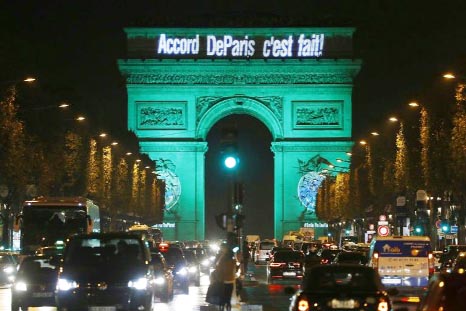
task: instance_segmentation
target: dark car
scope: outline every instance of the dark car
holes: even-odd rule
[[[340,250],[336,249],[323,249],[317,254],[319,255],[321,260],[321,264],[331,264],[337,255],[338,254],[340,253]]]
[[[288,246],[276,246],[272,248],[269,253],[269,260],[273,257],[276,252],[281,251],[294,251],[292,247]]]
[[[368,259],[364,253],[357,252],[353,252],[343,251],[339,253],[338,253],[332,263],[335,264],[352,264],[365,265],[368,263]]]
[[[60,246],[45,246],[39,248],[35,251],[35,255],[52,256],[56,257],[62,255],[64,250],[64,247]]]
[[[305,310],[318,310],[322,311],[339,309],[344,310],[372,311],[383,310],[391,310],[391,304],[390,299],[381,282],[378,274],[373,268],[365,266],[349,265],[319,265],[312,268],[307,272],[302,282],[300,290],[293,295],[289,309],[290,311]],[[287,288],[288,293],[292,292],[293,288]]]
[[[196,255],[200,264],[200,268],[202,273],[208,274],[210,273],[210,269],[213,265],[213,262],[210,256],[205,248],[201,247],[197,247],[193,248],[188,248],[185,250],[193,250]]]
[[[30,256],[25,258],[20,265],[11,292],[12,297],[11,302],[11,309],[14,311],[18,311],[19,309],[26,310],[30,307],[42,307],[46,306],[51,307],[55,306],[55,298],[54,294],[56,286],[59,261],[52,257],[38,255],[40,256]]]
[[[300,251],[291,251],[285,250],[283,251],[277,251],[269,262],[267,266],[267,277],[268,283],[272,283],[277,280],[292,279],[302,279],[304,272],[304,263],[305,255]]]
[[[174,279],[172,271],[168,266],[164,257],[160,252],[155,252],[151,254],[152,260],[151,262],[154,267],[154,273],[155,277],[154,281],[155,285],[155,296],[159,297],[162,302],[168,302],[173,299],[174,293]]]
[[[161,253],[162,253],[168,265],[173,272],[174,276],[174,288],[181,290],[185,294],[189,294],[189,288],[190,282],[189,277],[189,273],[186,260],[183,252],[181,248],[173,245],[169,245],[168,247],[161,249]]]
[[[201,265],[198,258],[197,257],[196,253],[191,249],[184,249],[183,252],[187,263],[187,267],[189,275],[190,283],[194,284],[196,286],[200,286],[201,270]]]
[[[15,278],[18,263],[14,255],[8,252],[0,252],[0,286],[8,286],[12,284]]]
[[[441,257],[439,261],[440,262],[440,266],[439,270],[443,272],[451,272],[454,262],[460,252],[466,252],[466,245],[450,245],[444,250],[444,254]]]
[[[155,291],[154,285],[155,277],[149,249],[140,236],[124,232],[116,233],[99,233],[85,234],[72,236],[66,245],[58,277],[56,293],[57,310],[151,310]]]
[[[421,300],[417,310],[424,311],[438,310],[449,311],[461,311],[466,310],[466,274],[462,273],[456,273],[442,273],[434,275],[430,280],[428,288]]]

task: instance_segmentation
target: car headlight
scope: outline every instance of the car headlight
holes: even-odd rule
[[[155,277],[154,283],[158,285],[163,285],[165,282],[165,278],[163,277],[157,277],[156,279]]]
[[[58,291],[67,291],[78,287],[78,285],[76,281],[74,281],[62,278],[59,278],[57,282],[57,286],[56,287]]]
[[[133,288],[137,290],[143,290],[147,289],[148,285],[148,282],[147,278],[143,277],[135,280],[133,280],[128,282],[128,287]]]
[[[211,262],[209,259],[206,259],[202,261],[202,265],[205,266],[210,266]]]
[[[191,266],[190,268],[189,266],[189,273],[196,273],[197,272],[197,268],[195,266]]]
[[[8,266],[4,268],[3,267],[3,272],[7,274],[11,274],[15,272],[15,268],[12,266]]]
[[[17,291],[27,291],[27,284],[25,282],[21,281],[14,283],[14,289]]]
[[[186,267],[182,268],[175,273],[178,275],[183,275],[181,276],[187,275],[188,272],[186,268],[184,268]]]

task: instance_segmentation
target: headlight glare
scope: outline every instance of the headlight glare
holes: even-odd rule
[[[197,272],[197,268],[195,266],[191,266],[190,268],[189,266],[189,273],[196,273]]]
[[[14,286],[14,289],[17,291],[27,291],[27,284],[25,282],[21,281],[20,282],[16,282]]]
[[[144,290],[146,289],[148,285],[148,281],[147,278],[143,277],[136,280],[128,282],[128,287],[130,287],[139,290]]]
[[[67,291],[78,287],[78,286],[77,282],[74,281],[61,278],[59,278],[57,282],[57,290],[62,291]]]
[[[15,272],[15,268],[12,266],[8,266],[4,268],[3,271],[7,274],[11,274]]]
[[[163,285],[165,282],[165,278],[161,277],[158,277],[154,280],[155,284],[159,285]]]
[[[186,268],[182,268],[176,272],[176,274],[181,275],[187,275],[188,272]]]

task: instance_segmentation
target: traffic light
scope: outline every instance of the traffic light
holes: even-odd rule
[[[227,226],[227,217],[228,217],[226,213],[221,213],[223,214],[216,215],[215,218],[217,224],[221,229],[226,230]]]
[[[229,169],[233,169],[239,164],[239,159],[237,149],[237,131],[234,129],[222,129],[222,135],[220,140],[222,156],[222,161],[225,166]]]
[[[425,229],[424,231],[424,226],[421,224],[417,224],[416,226],[415,224],[414,231],[415,235],[424,235]]]
[[[444,233],[450,233],[451,229],[451,227],[448,221],[445,220],[441,222],[441,231]]]

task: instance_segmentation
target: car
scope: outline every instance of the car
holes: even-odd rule
[[[259,244],[256,250],[255,261],[256,264],[263,263],[261,262],[266,262],[270,259],[270,255],[269,254],[273,247],[277,246],[276,245],[275,241],[271,240],[264,240],[259,243]]]
[[[209,274],[211,268],[214,264],[206,249],[202,247],[197,247],[193,248],[188,248],[184,250],[192,250],[196,255],[200,264],[200,268],[202,273],[207,274]]]
[[[465,273],[466,269],[466,252],[460,252],[456,258],[453,262],[452,267],[450,272],[457,273]]]
[[[66,244],[58,276],[56,291],[57,310],[151,310],[155,297],[155,275],[148,246],[140,236],[129,232],[110,232],[106,233],[96,233],[73,235]]]
[[[285,250],[283,251],[277,251],[269,262],[267,266],[267,279],[270,284],[277,280],[291,279],[298,280],[302,279],[304,272],[304,262],[305,256],[301,251]]]
[[[320,263],[323,264],[331,264],[337,255],[341,251],[338,249],[330,249],[322,248],[318,253],[319,258],[320,256]]]
[[[155,288],[155,296],[159,298],[163,302],[168,302],[172,300],[174,295],[174,279],[172,271],[168,266],[164,257],[160,252],[152,252],[151,255],[151,262],[154,267],[155,280],[154,281],[156,285]]]
[[[274,255],[277,251],[293,251],[293,248],[288,246],[283,246],[285,247],[280,246],[276,246],[272,248],[269,253],[269,260],[271,260]]]
[[[448,245],[444,250],[442,255],[439,260],[440,264],[439,270],[442,272],[451,272],[451,270],[455,260],[460,252],[465,252],[466,250],[466,245]]]
[[[357,252],[353,252],[343,251],[339,253],[338,253],[334,259],[332,263],[333,264],[340,264],[344,263],[351,264],[365,265],[368,263],[368,259],[364,253]]]
[[[368,266],[346,265],[342,264],[340,265],[321,265],[315,266],[308,271],[302,281],[300,289],[294,293],[294,289],[290,287],[286,288],[286,294],[293,294],[289,309],[290,311],[307,310],[319,310],[324,311],[338,309],[364,311],[387,310],[391,310],[391,304],[389,294],[385,289],[376,270]]]
[[[174,288],[181,291],[185,294],[189,294],[189,287],[190,283],[188,267],[186,259],[183,252],[182,248],[175,245],[170,245],[167,247],[163,247],[160,251],[163,255],[168,265],[173,272],[174,276]]]
[[[55,258],[41,255],[25,257],[19,266],[15,281],[12,287],[11,294],[11,308],[13,311],[24,310],[28,310],[28,307],[55,307],[55,297],[54,293],[56,287],[59,261]]]
[[[187,267],[189,275],[190,283],[195,285],[196,286],[200,286],[201,270],[201,265],[198,258],[197,257],[196,253],[191,249],[183,249],[183,252],[187,263]]]
[[[10,286],[14,281],[17,270],[17,267],[18,263],[15,256],[12,253],[8,252],[0,252],[0,286]]]
[[[451,311],[455,311],[466,310],[466,273],[454,273],[456,272],[449,273],[443,272],[435,275],[430,279],[428,288],[424,293],[418,306],[417,310],[424,311],[436,310]]]
[[[54,256],[60,256],[63,254],[63,250],[64,250],[63,246],[45,246],[39,248],[35,251],[35,255]]]

